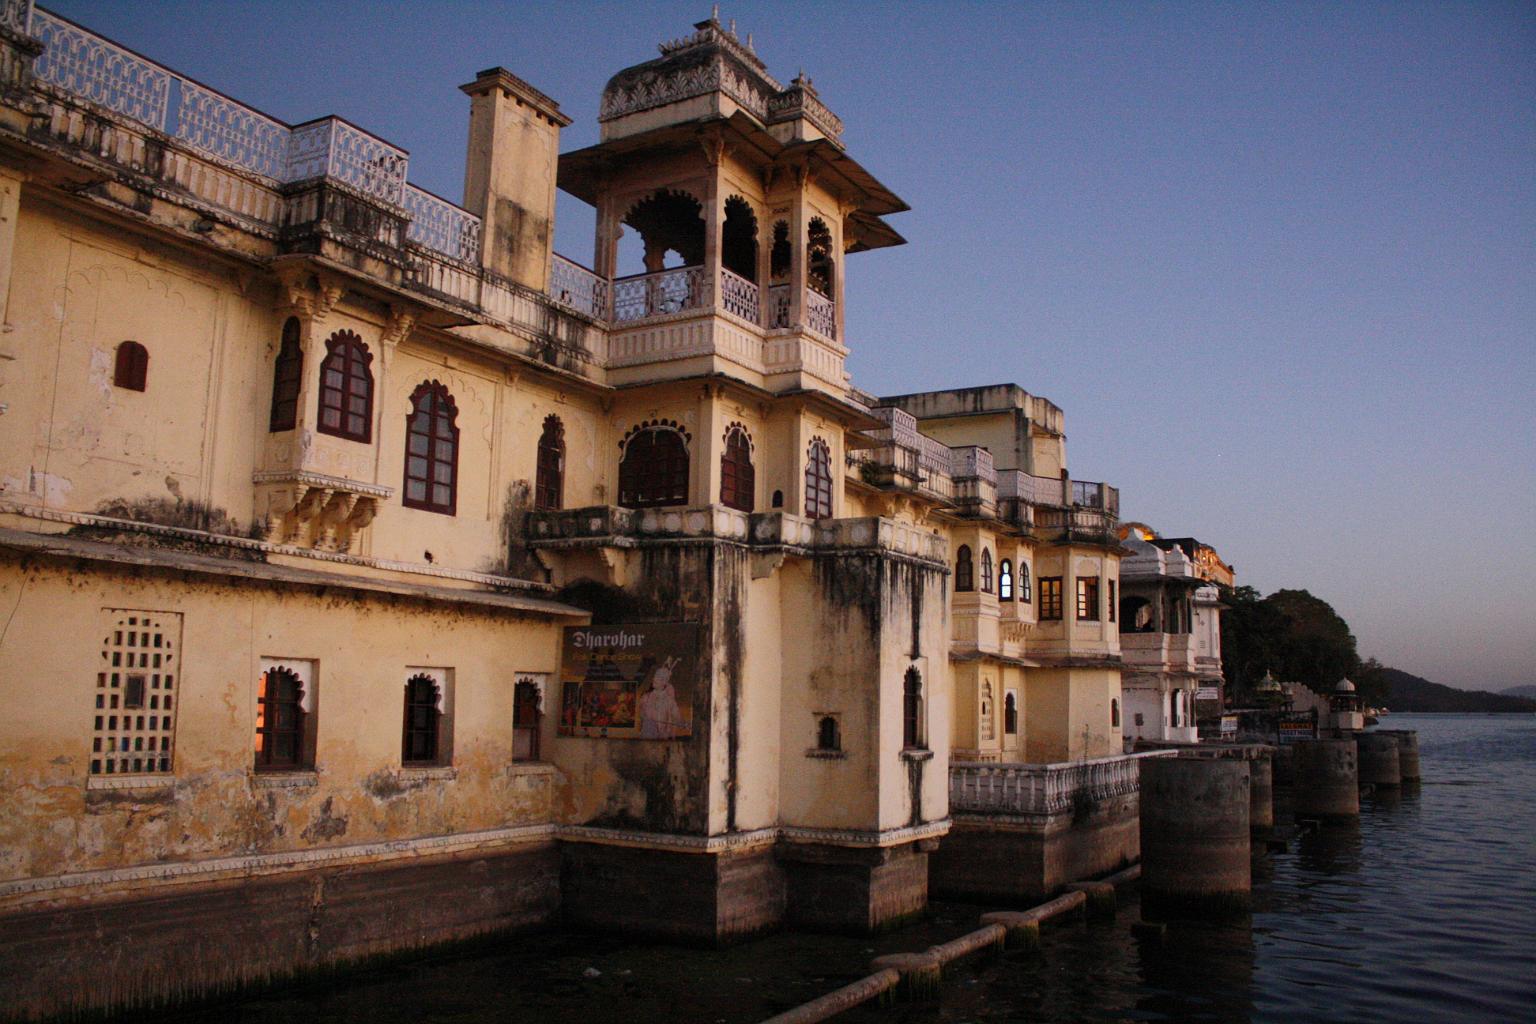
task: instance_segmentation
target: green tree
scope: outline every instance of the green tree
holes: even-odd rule
[[[1243,586],[1223,592],[1222,653],[1228,692],[1236,703],[1252,703],[1257,682],[1269,671],[1278,680],[1300,682],[1322,694],[1330,693],[1340,679],[1347,676],[1355,681],[1367,703],[1383,703],[1387,687],[1380,666],[1372,661],[1363,672],[1355,638],[1346,623],[1328,603],[1304,590],[1280,590],[1262,599],[1254,588]]]

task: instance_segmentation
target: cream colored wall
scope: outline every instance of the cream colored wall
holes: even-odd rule
[[[263,349],[275,319],[257,299],[240,296],[232,276],[208,261],[196,265],[159,246],[136,244],[25,196],[21,204],[15,246],[28,257],[15,261],[7,313],[13,360],[0,361],[0,400],[8,404],[0,450],[0,492],[7,498],[58,509],[93,511],[103,500],[181,497],[213,502],[245,522],[251,517],[255,406],[271,385],[259,383]],[[140,341],[149,353],[147,390],[141,393],[112,386],[116,347],[123,340]]]
[[[513,682],[518,673],[556,671],[559,629],[550,623],[465,609],[445,610],[224,584],[40,565],[22,569],[9,560],[0,567],[0,599],[15,609],[0,656],[0,770],[8,783],[0,792],[0,878],[15,878],[234,854],[288,851],[481,830],[550,820],[555,777],[549,768],[517,769],[511,763]],[[174,742],[174,789],[87,789],[97,675],[104,667],[101,645],[111,621],[102,609],[139,609],[183,614]],[[252,770],[257,691],[262,657],[315,659],[317,740],[314,784],[266,788]],[[421,779],[401,772],[402,707],[407,665],[451,668],[454,676],[453,778]],[[555,724],[552,712],[545,717],[546,749]]]
[[[1027,423],[1016,415],[1017,410],[1005,410],[994,413],[948,418],[922,419],[919,424],[920,432],[954,448],[972,445],[987,448],[993,457],[995,468],[999,470],[1025,469],[1028,455],[1024,449],[1023,432],[1027,430]]]
[[[1025,693],[1028,712],[1025,741],[1023,747],[1025,761],[1049,763],[1112,756],[1122,751],[1122,728],[1111,726],[1110,701],[1121,699],[1118,669],[1032,668],[1025,671]]]

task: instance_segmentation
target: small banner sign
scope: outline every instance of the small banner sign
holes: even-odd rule
[[[700,625],[677,623],[640,623],[611,626],[565,627],[561,658],[562,699],[558,735],[658,741],[692,736],[693,698],[700,671]]]
[[[1203,686],[1196,689],[1194,698],[1198,701],[1216,701],[1220,699],[1219,689],[1214,686]]]
[[[1313,739],[1317,738],[1317,717],[1314,711],[1305,712],[1281,712],[1277,724],[1277,738],[1280,743],[1290,743],[1298,740]]]

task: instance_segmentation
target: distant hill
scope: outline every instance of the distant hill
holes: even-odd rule
[[[1506,692],[1501,694],[1484,691],[1466,691],[1435,683],[1394,668],[1382,668],[1382,673],[1389,686],[1388,708],[1394,712],[1481,712],[1488,713],[1536,711],[1536,700]]]
[[[1499,692],[1503,695],[1536,699],[1536,685],[1522,685],[1522,686],[1510,687]]]

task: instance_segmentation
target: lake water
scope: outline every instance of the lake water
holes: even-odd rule
[[[1162,943],[1143,943],[1129,933],[1139,914],[1133,894],[1124,898],[1115,923],[1048,928],[1039,953],[975,959],[947,972],[942,999],[935,1005],[860,1008],[836,1019],[850,1024],[988,1021],[1536,1021],[1536,716],[1397,715],[1386,726],[1418,730],[1425,783],[1399,796],[1364,799],[1359,827],[1335,828],[1295,838],[1287,850],[1255,861],[1253,920],[1240,925],[1174,924]],[[869,959],[878,953],[915,950],[975,928],[979,907],[943,903],[928,923],[874,940],[783,934],[728,950],[689,950],[565,932],[503,940],[447,954],[348,973],[239,1000],[153,1014],[156,1022],[367,1022],[371,1024],[498,1021],[749,1024],[865,975]]]

